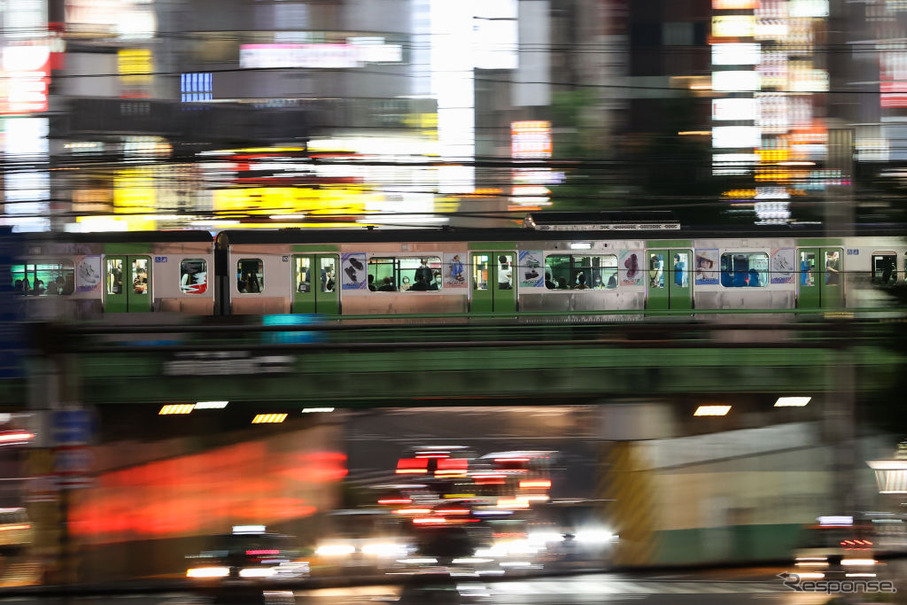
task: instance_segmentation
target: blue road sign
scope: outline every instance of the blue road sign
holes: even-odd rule
[[[53,439],[56,445],[74,445],[89,444],[92,440],[95,433],[95,421],[94,416],[89,410],[59,410],[52,413],[51,429]]]

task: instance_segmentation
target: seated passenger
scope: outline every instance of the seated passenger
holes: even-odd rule
[[[408,276],[404,276],[401,281],[401,291],[407,291],[411,289],[411,281],[409,277]]]
[[[433,275],[433,279],[429,285],[428,290],[433,291],[437,291],[441,289],[441,272],[435,271]]]
[[[605,286],[604,286],[601,275],[596,275],[594,279],[594,282],[593,289],[604,289]]]
[[[753,287],[760,287],[760,279],[757,271],[753,268],[751,268],[748,273],[748,286]]]
[[[616,273],[612,273],[610,277],[609,278],[607,286],[608,289],[612,289],[617,287],[617,282]]]
[[[545,277],[545,284],[546,288],[550,289],[554,289],[556,288],[556,284],[552,281],[552,277],[550,272],[546,272]]]
[[[378,286],[378,291],[391,292],[397,291],[390,277],[384,277],[382,284],[379,288]]]
[[[368,290],[373,292],[377,290],[376,286],[374,284],[374,275],[372,274],[368,274],[367,280],[368,284],[367,283]]]
[[[416,281],[410,289],[412,291],[429,291],[429,285],[420,275]]]
[[[558,289],[568,289],[567,281],[565,277],[562,276],[558,278]]]
[[[580,273],[577,278],[577,283],[574,287],[574,289],[587,289],[588,287],[586,283],[586,278],[584,274]]]
[[[36,279],[34,289],[34,294],[41,295],[45,293],[46,291],[43,280]]]

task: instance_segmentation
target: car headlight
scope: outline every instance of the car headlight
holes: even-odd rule
[[[576,534],[576,541],[580,543],[591,544],[610,544],[616,540],[616,536],[613,535],[612,532],[606,529],[584,529],[578,531]]]
[[[245,568],[240,570],[239,575],[242,578],[260,578],[271,577],[277,574],[277,570],[272,567],[254,567],[250,568]]]
[[[218,566],[210,566],[206,567],[189,568],[186,573],[187,577],[192,578],[221,578],[229,576],[230,571],[228,567]]]
[[[318,547],[315,552],[316,555],[329,557],[332,556],[346,556],[354,553],[356,549],[353,545],[347,544],[326,544]]]
[[[363,554],[381,557],[396,557],[406,555],[406,549],[404,545],[393,543],[371,543],[363,546],[361,550]]]

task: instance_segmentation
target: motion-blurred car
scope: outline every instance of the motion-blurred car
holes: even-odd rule
[[[12,508],[0,508],[0,556],[15,556],[20,554],[33,543],[34,530],[24,507],[14,507]]]
[[[258,581],[306,578],[309,573],[309,562],[299,560],[300,551],[292,537],[283,534],[267,532],[265,526],[234,526],[232,533],[212,536],[211,548],[205,550],[198,555],[189,556],[191,564],[186,573],[187,577],[201,581],[222,580],[253,580]]]
[[[852,516],[825,516],[817,518],[817,524],[805,528],[802,538],[794,551],[796,572],[802,579],[834,579],[875,577],[879,563],[876,557],[873,531],[871,524],[856,522]]]
[[[395,566],[398,559],[405,558],[413,549],[410,539],[403,535],[400,528],[401,519],[395,518],[387,510],[374,508],[335,510],[324,518],[324,529],[317,543],[312,561],[313,569],[319,572],[328,572],[352,569],[357,573],[379,573]]]

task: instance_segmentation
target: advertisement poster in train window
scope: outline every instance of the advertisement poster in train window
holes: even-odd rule
[[[467,288],[467,271],[468,253],[465,251],[457,253],[445,253],[443,256],[443,288]]]
[[[632,286],[640,284],[644,273],[644,268],[643,264],[644,254],[642,250],[625,250],[621,252],[619,261],[620,283],[621,286]]]
[[[341,281],[343,290],[347,290],[366,289],[367,285],[366,257],[365,253],[343,253],[341,261]]]
[[[697,249],[695,252],[695,285],[717,285],[719,282],[719,253],[718,249]]]
[[[544,274],[541,259],[545,258],[542,251],[520,251],[518,261],[519,283],[520,287],[535,287],[544,288]]]
[[[770,284],[790,284],[794,283],[795,277],[795,252],[793,248],[783,248],[779,249],[772,249],[770,259]]]
[[[90,292],[96,289],[102,281],[101,262],[101,257],[95,255],[91,256],[86,256],[78,260],[76,281],[78,293]]]

